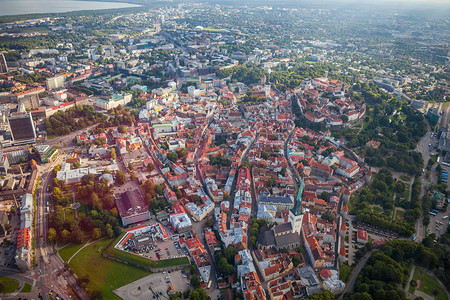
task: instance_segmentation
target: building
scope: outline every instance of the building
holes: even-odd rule
[[[357,232],[357,243],[362,244],[364,244],[368,242],[368,236],[367,231],[362,229],[358,229]]]
[[[8,121],[11,132],[12,145],[17,146],[15,145],[20,145],[31,144],[36,142],[36,134],[34,122],[32,119],[31,113],[29,113],[22,115],[8,118]]]
[[[19,269],[23,271],[31,270],[32,262],[32,248],[31,244],[32,238],[32,225],[33,203],[33,198],[32,194],[24,194],[21,198],[20,216],[21,224],[17,239],[17,248],[16,253],[15,260]]]
[[[132,224],[145,221],[150,219],[150,213],[148,207],[143,198],[138,191],[127,191],[120,196],[121,197],[116,197],[116,204],[118,212],[122,222],[123,226],[127,226]]]
[[[124,106],[130,102],[132,98],[132,94],[126,93],[121,93],[119,94],[114,94],[110,96],[103,96],[96,99],[95,105],[99,108],[106,110],[110,110],[111,109],[120,106],[118,105]]]
[[[279,211],[284,210],[288,210],[294,207],[294,201],[293,197],[289,195],[281,196],[270,196],[269,193],[262,193],[258,195],[258,204],[261,205],[268,205],[276,207],[278,212]]]
[[[192,223],[190,219],[186,213],[176,213],[170,215],[170,222],[171,224],[173,229],[177,230],[178,233],[182,233],[190,231],[192,227]]]
[[[65,77],[66,76],[58,76],[54,77],[48,78],[46,80],[46,84],[47,90],[57,89],[60,88],[64,87]]]
[[[34,150],[35,149],[38,156],[42,163],[46,163],[52,160],[53,157],[58,154],[58,150],[53,147],[54,146],[44,145],[38,145],[34,146]]]

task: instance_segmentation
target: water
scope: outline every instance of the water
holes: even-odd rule
[[[86,10],[111,9],[118,8],[137,7],[137,5],[127,3],[111,2],[83,1],[63,0],[0,0],[0,16],[24,14],[45,13],[57,13],[73,11]]]

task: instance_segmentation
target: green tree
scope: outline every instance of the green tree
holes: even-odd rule
[[[123,171],[118,170],[116,173],[116,181],[119,185],[123,185],[126,181],[126,176]]]
[[[193,275],[191,278],[191,284],[196,290],[200,285],[201,281],[199,276],[197,275]],[[191,300],[192,298],[192,292],[191,294]]]
[[[55,229],[53,228],[49,228],[48,233],[48,240],[52,243],[56,241],[56,238],[57,234]]]
[[[113,146],[113,148],[111,148],[110,153],[111,159],[116,160],[117,158],[116,150]]]
[[[102,234],[101,235],[101,230],[98,228],[94,228],[92,231],[92,239],[94,239],[95,240],[100,238]]]

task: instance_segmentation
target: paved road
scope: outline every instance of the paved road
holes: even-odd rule
[[[60,257],[54,254],[51,245],[47,244],[48,222],[48,214],[44,211],[46,206],[46,202],[50,200],[51,193],[46,192],[52,178],[52,169],[61,162],[62,155],[51,164],[40,170],[41,181],[41,185],[38,191],[37,198],[37,232],[39,236],[37,239],[36,252],[37,272],[38,270],[37,285],[38,289],[44,297],[44,299],[48,299],[48,294],[50,289],[64,299],[70,299],[66,289],[72,287],[77,293],[81,299],[90,299],[85,292],[76,282],[75,278],[71,274],[65,270],[64,263]],[[60,141],[69,141],[74,137],[70,136],[65,136],[66,139]],[[72,295],[76,297],[77,295]]]
[[[344,295],[349,292],[353,291],[356,280],[360,272],[366,263],[373,253],[374,253],[378,250],[372,250],[362,257],[355,268],[351,274],[347,284],[343,293],[339,296],[338,300],[342,300]]]

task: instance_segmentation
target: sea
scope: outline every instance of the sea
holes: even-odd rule
[[[39,13],[58,13],[74,11],[85,10],[113,9],[118,8],[138,7],[138,5],[128,3],[112,2],[86,1],[60,0],[0,0],[0,16]]]

